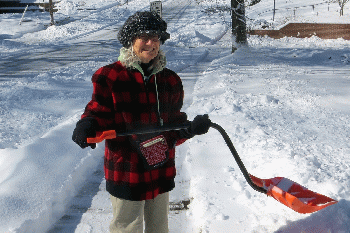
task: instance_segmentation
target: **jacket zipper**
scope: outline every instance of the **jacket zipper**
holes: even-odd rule
[[[152,76],[154,76],[155,82],[156,95],[157,103],[157,115],[158,121],[160,126],[163,126],[164,123],[162,117],[161,119],[160,111],[160,107],[159,94],[157,84],[156,74],[155,74],[151,75],[150,75],[146,82],[143,76],[143,80],[146,91],[147,98],[148,104],[150,104],[149,93],[148,84]],[[149,113],[149,118],[151,123],[151,113]]]

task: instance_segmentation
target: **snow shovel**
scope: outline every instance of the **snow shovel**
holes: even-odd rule
[[[236,161],[240,169],[249,185],[255,190],[264,193],[297,212],[303,214],[312,213],[322,209],[326,207],[337,203],[337,201],[328,197],[309,190],[301,185],[286,178],[281,177],[277,177],[270,179],[261,179],[254,176],[248,173],[232,143],[224,129],[220,126],[212,122],[211,127],[217,129],[223,137],[225,141]]]
[[[239,156],[226,132],[222,127],[215,123],[211,123],[211,127],[219,131],[225,141],[236,161],[248,184],[255,190],[268,195],[297,212],[302,214],[313,213],[326,207],[337,203],[337,201],[325,196],[309,190],[301,185],[283,177],[277,177],[270,179],[261,179],[249,174]],[[114,130],[105,131],[97,134],[96,138],[88,138],[87,143],[99,143],[106,139],[112,139],[118,136],[126,136],[136,134],[152,133],[184,129],[189,128],[190,123],[186,123],[181,125],[163,127],[129,131],[118,133]]]

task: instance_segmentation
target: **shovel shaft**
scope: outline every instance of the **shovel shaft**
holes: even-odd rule
[[[99,143],[106,139],[111,139],[122,136],[127,136],[140,134],[157,133],[158,133],[175,130],[188,129],[190,126],[190,122],[189,122],[178,125],[173,125],[165,126],[154,128],[148,128],[131,130],[123,132],[117,132],[114,130],[105,131],[100,133],[97,133],[96,137],[92,138],[87,138],[87,142],[90,143]]]
[[[212,122],[211,125],[211,127],[219,131],[222,136],[224,139],[231,152],[237,163],[246,180],[251,187],[255,190],[265,194],[267,194],[267,190],[255,184],[252,180],[248,172],[238,154],[232,142],[229,137],[225,131],[221,126],[217,124]]]

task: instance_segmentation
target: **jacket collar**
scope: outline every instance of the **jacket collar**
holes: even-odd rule
[[[142,63],[141,62],[140,58],[136,56],[136,55],[133,51],[132,46],[129,47],[131,48],[127,48],[123,47],[120,50],[120,55],[118,59],[126,68],[130,68],[137,69],[144,77],[144,73],[140,65]],[[149,69],[152,69],[151,74],[150,76],[157,73],[161,71],[165,68],[166,64],[166,58],[164,52],[161,50],[159,50],[158,56],[154,58],[152,64]]]

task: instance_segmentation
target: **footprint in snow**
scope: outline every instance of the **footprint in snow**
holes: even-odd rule
[[[230,217],[221,213],[220,213],[216,215],[216,220],[223,220],[221,221],[225,220],[228,220],[229,218]]]

